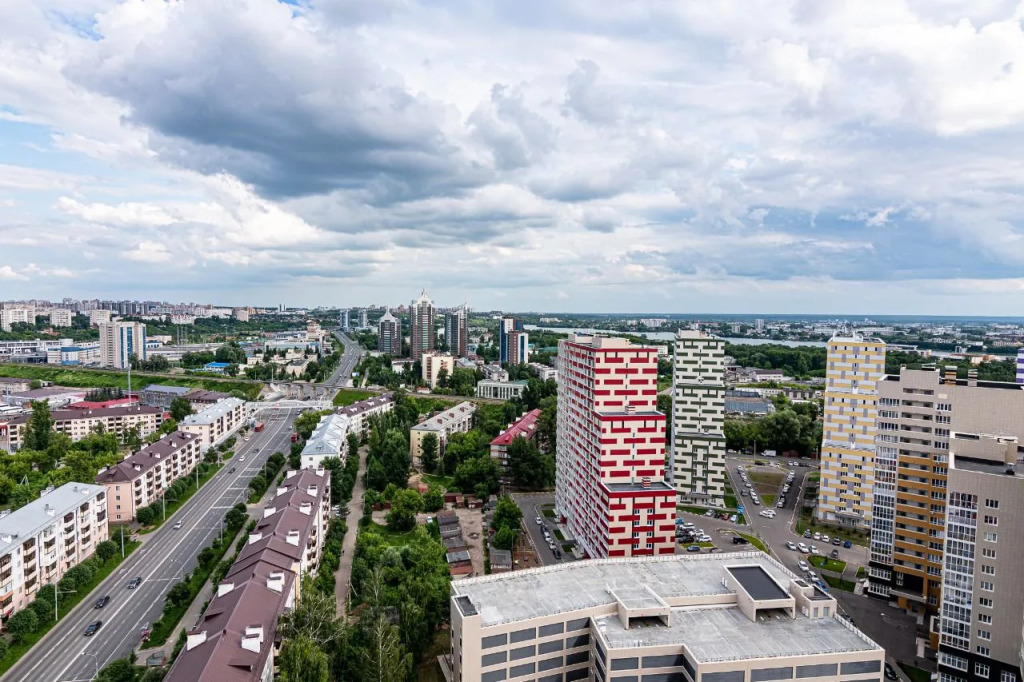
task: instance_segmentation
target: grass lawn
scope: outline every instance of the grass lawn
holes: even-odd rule
[[[706,508],[680,505],[676,507],[679,510],[698,515],[703,516],[707,510]]]
[[[738,508],[738,503],[737,499],[734,495],[726,494],[724,497],[724,501],[727,508],[734,510]]]
[[[712,542],[699,542],[694,544],[698,544],[701,548],[708,548],[715,547],[715,544]]]
[[[59,605],[59,617],[63,619],[78,603],[91,598],[91,592],[104,580],[116,570],[123,560],[118,552],[107,564],[103,565],[87,586],[78,588],[76,592],[64,596],[64,600]],[[55,621],[51,620],[43,628],[27,637],[19,644],[12,644],[4,658],[0,660],[0,674],[4,673],[12,666],[53,627]],[[140,546],[140,542],[125,542],[125,558]]]
[[[559,542],[564,542],[566,539],[560,530],[561,529],[555,528],[554,530],[554,534],[556,538],[557,538]]]
[[[750,544],[766,554],[769,553],[767,548],[761,540],[755,536],[741,533],[738,533],[739,536],[744,538],[750,542]]]
[[[903,671],[912,682],[930,682],[931,674],[926,670],[912,666],[903,664],[899,664],[899,668]]]
[[[571,553],[573,549],[574,545],[574,544],[570,542],[566,542],[561,545],[562,549],[564,553]]]
[[[422,480],[429,485],[436,485],[446,490],[450,489],[453,484],[454,477],[432,474],[422,474]]]
[[[416,530],[416,527],[409,531],[401,532],[394,531],[385,526],[372,522],[362,530],[365,532],[371,532],[376,533],[386,540],[389,545],[400,547],[409,544]]]
[[[867,577],[867,571],[865,567],[862,566],[857,569],[856,580],[860,580]]]
[[[437,632],[433,641],[426,648],[420,661],[417,666],[417,679],[421,682],[444,682],[445,678],[437,661],[437,656],[448,651],[450,647],[450,630],[442,629]]]
[[[796,530],[797,534],[802,534],[806,529],[812,532],[819,532],[833,536],[838,536],[844,540],[848,539],[854,544],[867,546],[869,538],[867,533],[850,529],[827,525],[818,524],[814,521],[812,509],[802,509],[797,521]]]
[[[761,495],[761,499],[764,506],[768,508],[772,507],[774,505],[776,496],[773,494],[765,494]]]
[[[847,565],[845,561],[830,558],[818,555],[814,555],[809,558],[809,563],[821,569],[838,573],[842,573],[845,569]]]
[[[177,500],[168,500],[166,506],[166,517],[170,518],[172,514],[190,499],[198,490],[193,484],[187,493]],[[221,469],[223,465],[212,464],[206,475],[199,476],[199,490]],[[165,519],[162,507],[158,512],[158,517],[151,526],[139,531],[140,534],[147,534],[155,530],[161,526]],[[194,483],[195,479],[194,474],[191,479]]]
[[[831,587],[845,591],[853,592],[855,587],[855,582],[847,580],[841,580],[837,577],[826,574],[822,574],[822,579]]]
[[[55,368],[42,366],[18,364],[14,365],[0,365],[0,376],[46,381],[65,386],[89,388],[127,388],[127,377],[125,373],[112,371],[81,369]],[[227,392],[239,390],[250,400],[255,400],[262,387],[262,382],[253,382],[229,380],[192,376],[170,377],[162,375],[153,375],[143,372],[134,372],[133,390],[138,390],[149,384],[180,386]]]
[[[350,405],[359,401],[364,400],[377,394],[365,390],[341,389],[333,400],[333,405],[341,407]]]
[[[547,508],[542,508],[541,513],[547,518],[555,518],[555,514],[553,509]]]

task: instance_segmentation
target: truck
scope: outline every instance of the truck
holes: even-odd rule
[[[293,443],[298,441],[298,434],[294,432],[291,435],[291,442],[293,442]]]
[[[255,424],[254,429],[255,432],[259,432],[263,431],[265,427],[265,423],[261,421]]]

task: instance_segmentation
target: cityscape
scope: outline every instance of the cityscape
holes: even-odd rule
[[[5,0],[0,18],[0,682],[1024,682],[1024,387],[1024,167],[1013,152],[1024,144],[1024,1],[807,2],[367,0]]]

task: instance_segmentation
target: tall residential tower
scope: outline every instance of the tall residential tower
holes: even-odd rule
[[[522,321],[513,317],[503,317],[499,324],[499,363],[512,365],[525,364],[529,362],[528,334],[525,330]]]
[[[671,455],[670,479],[682,503],[724,507],[726,476],[724,422],[724,350],[725,340],[697,331],[679,330],[676,338],[673,377],[673,445]]]
[[[398,358],[402,356],[402,327],[401,320],[393,316],[390,311],[386,311],[380,319],[378,323],[378,351],[393,358]]]
[[[874,479],[877,385],[885,371],[885,342],[879,339],[854,335],[834,335],[828,343],[820,487],[816,516],[822,522],[867,529],[871,522]]]
[[[456,357],[468,357],[469,353],[468,344],[468,308],[464,305],[445,314],[445,339],[450,354]]]
[[[657,411],[657,348],[632,345],[627,339],[572,335],[559,342],[555,509],[566,519],[568,528],[588,558],[646,556],[674,553],[675,492],[664,480],[666,416]]]
[[[432,301],[423,289],[420,297],[410,304],[410,354],[413,361],[419,360],[423,352],[434,349],[436,332],[434,324],[434,307]]]
[[[99,337],[101,366],[123,369],[128,367],[133,356],[140,360],[146,360],[146,324],[137,322],[112,322],[99,324]]]

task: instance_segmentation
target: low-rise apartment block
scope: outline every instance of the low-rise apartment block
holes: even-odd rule
[[[529,441],[536,440],[538,429],[538,423],[541,413],[541,409],[535,409],[526,413],[491,441],[490,448],[490,457],[497,460],[501,465],[503,470],[507,469],[508,448],[516,438],[523,438]]]
[[[516,398],[521,398],[527,387],[528,382],[524,380],[504,382],[486,380],[482,380],[476,384],[476,396],[482,398],[501,400],[507,401]]]
[[[451,377],[453,373],[455,365],[455,357],[447,353],[441,353],[437,351],[424,351],[421,356],[421,377],[431,389],[437,387],[440,374],[443,369],[447,377]]]
[[[244,424],[246,416],[246,402],[237,398],[229,397],[206,407],[199,412],[188,416],[179,423],[179,428],[183,431],[198,434],[201,438],[201,448],[203,452],[219,444],[228,438]]]
[[[384,393],[377,396],[353,403],[345,407],[337,408],[336,413],[345,416],[349,419],[349,430],[361,437],[367,434],[371,416],[380,415],[392,411],[394,407],[393,393]]]
[[[438,439],[438,449],[439,455],[443,456],[445,445],[449,436],[458,432],[466,432],[471,429],[473,416],[476,410],[475,403],[464,401],[456,406],[435,415],[412,427],[410,434],[410,451],[414,461],[418,460],[422,451],[422,438],[429,433],[434,433]]]
[[[169,409],[172,402],[176,398],[183,397],[193,389],[187,387],[169,386],[155,384],[151,384],[142,389],[139,393],[139,399],[142,404],[160,407]]]
[[[55,583],[72,567],[90,557],[98,544],[109,538],[104,486],[71,482],[45,494],[38,499],[0,518],[0,617],[4,620],[33,601],[40,586]]]
[[[593,560],[465,579],[451,583],[452,647],[449,660],[453,682],[613,680],[703,682],[759,682],[767,680],[805,680],[809,682],[862,681],[882,682],[884,649],[838,616],[835,598],[797,577],[773,559],[758,551],[730,554]]]
[[[344,459],[347,447],[347,438],[350,428],[350,421],[345,415],[331,414],[322,417],[307,441],[301,453],[301,469],[318,469],[323,467],[324,460],[331,458]]]
[[[256,527],[212,598],[198,624],[187,632],[186,644],[165,678],[169,682],[267,682],[273,679],[276,658],[280,646],[277,629],[280,616],[293,608],[301,595],[301,575],[317,571],[325,539],[330,500],[330,473],[323,470],[288,471],[283,485],[279,487],[273,500],[266,505]]]
[[[193,472],[201,460],[200,435],[176,431],[126,457],[120,462],[99,472],[94,481],[106,488],[107,512],[109,523],[128,523],[134,520],[137,510],[156,502],[174,481]]]
[[[161,408],[133,405],[95,409],[68,409],[51,411],[54,432],[67,434],[73,441],[78,441],[100,429],[107,433],[112,433],[120,437],[130,430],[137,428],[140,437],[144,438],[158,429],[163,420],[164,412]],[[20,449],[23,445],[26,425],[31,417],[27,413],[9,419],[6,442],[0,441],[0,448],[12,451]]]

